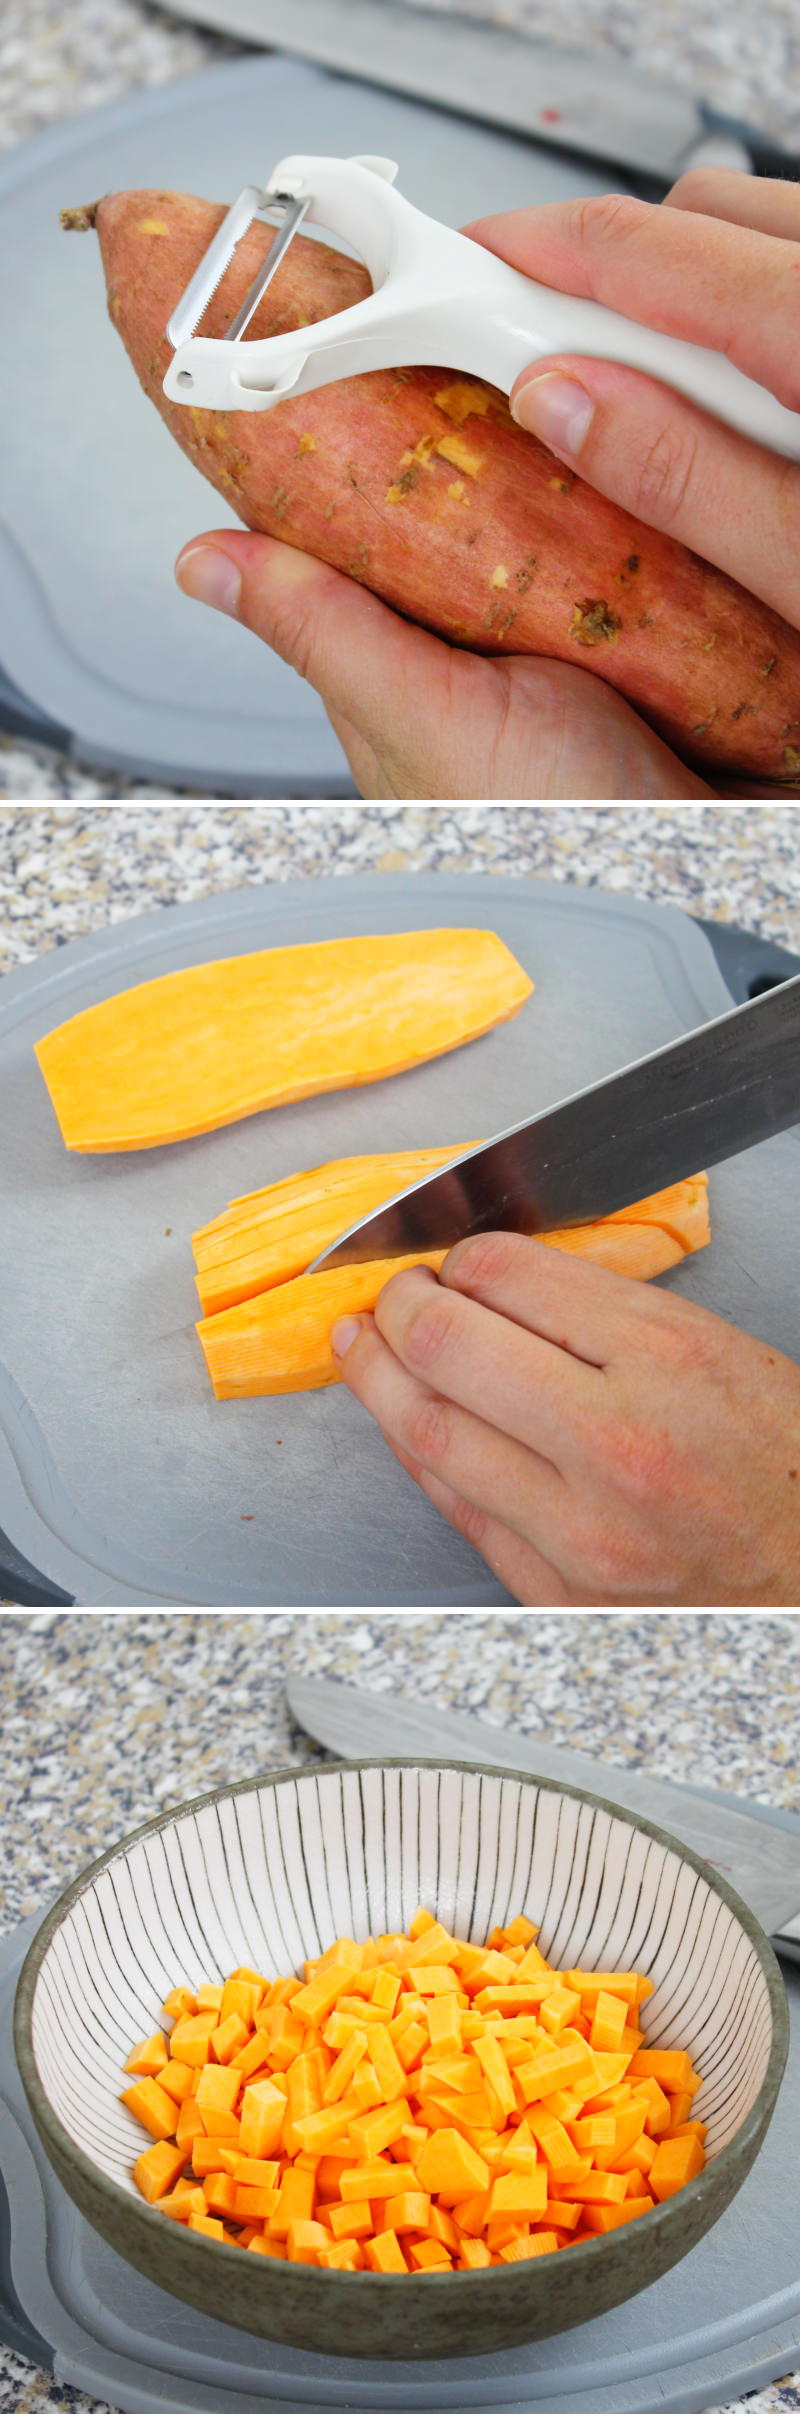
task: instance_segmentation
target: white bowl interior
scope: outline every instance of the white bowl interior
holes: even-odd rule
[[[66,2132],[104,2173],[133,2194],[132,2162],[141,2148],[142,2130],[119,2100],[125,2060],[134,2043],[161,2025],[161,2002],[172,1986],[219,1981],[238,1965],[252,1965],[268,1977],[287,1975],[345,1933],[356,1939],[404,1928],[422,1903],[462,1938],[478,1941],[522,1912],[538,1925],[541,1950],[559,1967],[644,1970],[655,1984],[641,2017],[649,2043],[687,2049],[703,2077],[693,2110],[708,2123],[707,2154],[714,2158],[746,2120],[766,2073],[772,2027],[768,1987],[756,1950],[734,1911],[681,1854],[600,1807],[515,1777],[418,1767],[318,1771],[224,1796],[178,1816],[120,1852],[79,1895],[51,1940],[38,1975],[31,2018],[34,2052],[41,2082]]]

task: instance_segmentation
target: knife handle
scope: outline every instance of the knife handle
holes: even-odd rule
[[[800,972],[800,957],[776,941],[764,938],[738,925],[697,917],[698,924],[708,938],[723,978],[735,1004],[744,1004]]]

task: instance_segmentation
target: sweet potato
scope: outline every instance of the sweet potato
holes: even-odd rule
[[[442,1152],[426,1151],[414,1162],[408,1154],[340,1161],[244,1198],[193,1236],[200,1295],[207,1312],[196,1328],[217,1399],[289,1392],[325,1386],[339,1379],[330,1344],[331,1327],[340,1315],[373,1311],[382,1287],[396,1271],[421,1263],[438,1269],[447,1252],[443,1249],[307,1273],[301,1271],[340,1231],[407,1182],[435,1169]],[[546,1244],[640,1280],[650,1280],[710,1241],[707,1177],[703,1172],[594,1223],[542,1235]]]
[[[800,787],[800,635],[771,610],[685,548],[642,525],[559,465],[540,443],[514,426],[504,397],[489,385],[429,367],[374,373],[333,385],[263,414],[219,414],[167,403],[161,385],[170,356],[165,322],[224,214],[215,204],[180,193],[142,191],[114,194],[88,209],[64,213],[65,224],[98,227],[111,314],[144,387],[177,441],[248,526],[267,531],[331,563],[452,642],[490,653],[547,654],[595,672],[619,689],[683,756],[702,764]],[[313,322],[361,298],[369,286],[364,268],[314,241],[297,239],[251,324],[253,337]],[[271,238],[269,229],[253,225],[203,321],[203,334],[223,333]]]
[[[67,1147],[79,1152],[110,1152],[152,1147],[224,1126],[262,1109],[387,1077],[443,1054],[515,1015],[532,991],[532,982],[500,938],[485,929],[449,928],[360,936],[268,949],[182,968],[101,1000],[45,1035],[34,1048]]]

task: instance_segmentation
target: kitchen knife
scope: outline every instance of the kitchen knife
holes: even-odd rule
[[[450,1246],[468,1234],[499,1227],[535,1234],[596,1220],[763,1141],[800,1120],[800,974],[460,1156],[442,1170],[403,1191],[352,1226],[314,1261],[308,1272]]]
[[[777,1951],[800,1962],[800,1821],[794,1833],[730,1804],[724,1796],[692,1790],[628,1768],[436,1706],[423,1705],[403,1697],[292,1673],[286,1683],[287,1700],[296,1723],[341,1758],[375,1757],[376,1732],[387,1755],[447,1760],[460,1759],[530,1773],[587,1789],[662,1826],[704,1858],[741,1893],[769,1933]]]
[[[540,42],[505,24],[379,0],[274,0],[166,0],[172,14],[252,43],[288,51],[352,76],[509,130],[535,141],[617,165],[666,188],[691,164],[713,163],[775,176],[799,172],[790,155],[751,127],[719,115],[660,76],[643,73],[619,55]]]

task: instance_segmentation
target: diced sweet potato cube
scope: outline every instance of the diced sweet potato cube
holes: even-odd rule
[[[142,2041],[133,2048],[124,2065],[125,2071],[133,2075],[154,2077],[159,2075],[169,2058],[167,2040],[162,2031],[157,2031],[147,2039]]]
[[[190,2013],[194,2009],[196,1999],[193,1993],[188,1987],[178,1986],[167,1995],[162,2006],[163,2016],[174,2021],[179,2019]]]
[[[287,2237],[287,2258],[289,2262],[315,2264],[320,2248],[328,2252],[330,2246],[330,2234],[323,2225],[312,2219],[297,2218],[290,2222]]]
[[[123,2092],[122,2101],[157,2142],[175,2137],[178,2118],[178,2108],[173,2100],[160,2086],[157,2080],[145,2077]]]
[[[279,2189],[275,2186],[264,2185],[254,2186],[241,2183],[235,2178],[229,2183],[234,2191],[233,2202],[229,2208],[235,2219],[247,2222],[255,2220],[270,2220],[279,2208]]]
[[[286,2114],[286,2098],[272,2080],[263,2080],[247,2085],[243,2093],[240,2127],[240,2144],[242,2153],[249,2157],[268,2158],[278,2147]]]
[[[427,2230],[430,2210],[430,2197],[419,2190],[411,2190],[387,2198],[377,2211],[375,2223],[376,2232],[389,2229],[399,2232],[411,2231],[423,2233]]]
[[[159,2084],[175,2103],[182,2105],[192,2097],[196,2073],[191,2066],[175,2060],[168,2059],[158,2074]]]
[[[364,2266],[360,2242],[354,2239],[343,2239],[318,2251],[316,2260],[321,2267],[332,2269],[349,2270],[359,2270]],[[368,2246],[373,2242],[367,2242]],[[407,2268],[403,2263],[403,2269]]]
[[[182,2018],[173,2028],[170,2039],[170,2052],[173,2057],[191,2066],[203,2066],[209,2058],[211,2032],[218,2025],[215,2011],[205,2011]]]
[[[237,2193],[234,2180],[226,2173],[220,2171],[207,2175],[203,2185],[204,2193],[208,2212],[226,2219],[237,2218],[236,2197]]]
[[[406,2162],[396,2163],[376,2158],[372,2161],[352,2165],[342,2172],[340,2183],[341,2200],[347,2203],[360,2201],[365,2198],[371,2202],[379,2202],[406,2192],[409,2184],[409,2166]]]
[[[694,2071],[689,2053],[682,2051],[644,2047],[636,2051],[630,2065],[630,2076],[637,2078],[654,2078],[666,2092],[675,2093],[679,2090],[695,2093],[701,2082]]]
[[[620,2050],[622,2036],[626,2023],[626,2004],[621,1997],[600,1988],[594,2000],[594,2007],[589,2040],[593,2048],[606,2052],[614,2052]]]
[[[435,2194],[447,2205],[451,2205],[488,2187],[490,2177],[489,2166],[454,2126],[440,2131],[429,2137],[416,2164],[417,2177],[422,2187],[430,2194]]]
[[[441,2241],[434,2238],[412,2240],[407,2248],[409,2265],[420,2272],[431,2270],[452,2270],[452,2258]]]
[[[379,2108],[374,2112],[352,2118],[348,2133],[359,2149],[365,2160],[372,2161],[399,2138],[408,2121],[408,2107],[404,2097],[390,2105]]]
[[[192,2096],[181,2103],[178,2113],[176,2131],[176,2142],[188,2148],[198,2136],[205,2138],[206,2134],[201,2115]]]
[[[290,2168],[285,2173],[280,2183],[278,2205],[269,2218],[269,2234],[278,2238],[288,2237],[290,2223],[295,2220],[309,2220],[313,2217],[315,2196],[314,2174]]]
[[[229,2065],[233,2060],[234,2054],[246,2044],[250,2035],[249,2027],[236,2012],[232,2013],[212,2031],[209,2042],[211,2059],[221,2065]]]
[[[585,2225],[596,2234],[602,2235],[633,2220],[648,2209],[651,2199],[644,2200],[640,2198],[617,2205],[607,2205],[591,2204],[586,2206],[584,2215]]]
[[[674,2194],[705,2167],[705,2153],[700,2141],[694,2134],[680,2138],[664,2139],[660,2142],[648,2175],[648,2187],[659,2202]]]
[[[531,2259],[556,2251],[561,2243],[555,2231],[542,2230],[511,2242],[499,2250],[500,2260],[504,2262],[513,2262]]]
[[[134,2178],[137,2186],[147,2202],[153,2203],[170,2192],[183,2170],[186,2158],[186,2149],[163,2138],[145,2150],[137,2159],[134,2166]]]

